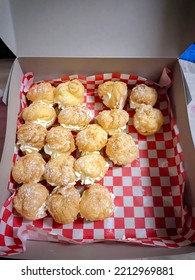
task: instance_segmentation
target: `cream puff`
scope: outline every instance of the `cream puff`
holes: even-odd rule
[[[15,181],[20,184],[21,183],[25,183],[34,182],[36,183],[42,180],[43,179],[43,175],[45,168],[45,164],[46,164],[41,154],[36,152],[32,152],[32,153],[26,155],[22,157],[17,161],[16,162],[12,169],[12,176]]]
[[[108,141],[106,145],[106,153],[109,158],[114,164],[121,165],[125,165],[129,164],[137,158],[138,154],[138,148],[133,139],[129,134],[124,133],[120,132],[122,133],[117,133],[111,136]]]
[[[97,117],[96,118],[100,126],[110,135],[114,134],[114,133],[123,131],[126,129],[126,125],[129,119],[129,115],[125,110],[117,109],[113,109],[109,110],[105,110],[99,113]]]
[[[114,209],[113,194],[109,192],[107,188],[99,184],[92,184],[94,185],[90,185],[88,189],[84,190],[79,204],[80,212],[81,217],[86,219],[87,220],[92,221],[103,220],[109,217],[114,213]]]
[[[29,90],[26,96],[28,100],[32,101],[33,102],[37,100],[41,100],[46,103],[53,104],[54,100],[54,89],[50,83],[46,82],[43,82],[39,84],[34,84]]]
[[[55,126],[48,130],[47,133],[45,141],[46,143],[44,147],[44,150],[46,154],[54,156],[65,153],[67,154],[71,154],[75,149],[75,144],[73,136],[70,130],[67,129],[61,126]]]
[[[91,184],[102,179],[105,175],[109,167],[109,165],[104,158],[104,157],[101,156],[99,152],[95,153],[89,153],[83,156],[82,156],[76,160],[74,166],[75,174],[77,178],[77,180],[81,180],[81,184],[84,185]]]
[[[134,115],[133,122],[134,126],[139,133],[145,136],[154,134],[155,133],[158,131],[159,131],[163,124],[164,120],[162,113],[159,109],[154,108],[150,105],[142,105],[137,108],[136,107],[136,111]]]
[[[43,185],[39,183],[35,183],[31,182],[32,183],[27,183],[22,185],[18,190],[16,194],[13,199],[13,206],[16,211],[23,217],[29,220],[35,220],[40,219],[46,216],[47,216],[46,209],[46,201],[49,195],[47,188]]]
[[[123,109],[124,106],[127,98],[127,87],[126,83],[119,81],[108,81],[104,83],[99,85],[98,88],[98,95],[103,101],[104,105],[111,109]]]
[[[64,109],[65,107],[79,105],[77,104],[82,104],[84,101],[84,87],[82,83],[77,79],[73,79],[73,80],[62,83],[57,86],[54,91],[54,102],[57,103],[60,109]]]
[[[60,124],[60,125],[73,131],[79,131],[86,127],[89,124],[93,117],[89,109],[83,105],[75,105],[77,106],[67,107],[60,111],[59,115],[58,116],[58,121]]]
[[[69,224],[74,222],[77,218],[78,212],[79,214],[79,209],[80,195],[76,188],[72,186],[61,186],[63,187],[56,188],[52,191],[48,198],[46,203],[47,209],[50,214],[55,221],[56,222],[60,224]]]
[[[139,84],[132,89],[130,93],[130,99],[129,97],[130,103],[130,108],[134,109],[141,105],[142,104],[154,106],[156,104],[158,96],[157,92],[155,89],[144,84]]]
[[[90,125],[89,125],[84,129],[79,132],[76,137],[76,144],[80,152],[92,152],[101,150],[106,144],[107,140],[107,132],[97,124],[92,124]]]
[[[74,167],[75,158],[72,156],[66,154],[62,154],[52,158],[46,163],[44,174],[44,178],[51,186],[55,186],[74,185],[75,183],[75,175],[73,167]]]
[[[32,103],[22,111],[22,117],[25,122],[25,123],[30,122],[36,123],[41,125],[47,128],[53,125],[55,121],[57,116],[55,111],[51,104],[44,103],[43,101],[36,101]]]
[[[18,128],[17,133],[17,144],[22,152],[25,154],[30,153],[34,151],[38,151],[37,152],[43,148],[45,141],[45,139],[47,132],[46,128],[38,124],[34,123],[25,123]]]

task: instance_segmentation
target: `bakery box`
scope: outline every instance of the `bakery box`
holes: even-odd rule
[[[0,168],[0,182],[1,188],[0,205],[2,209],[0,230],[1,238],[1,249],[5,257],[31,259],[131,259],[180,254],[194,251],[195,231],[195,190],[194,186],[195,178],[195,151],[188,122],[186,103],[186,96],[182,74],[179,64],[178,57],[193,40],[194,9],[195,5],[194,1],[162,1],[122,0],[122,2],[108,0],[92,1],[87,0],[79,1],[52,1],[48,0],[27,2],[23,0],[11,1],[2,0],[0,6],[0,28],[1,36],[4,41],[17,57],[13,64],[4,94],[4,99],[8,98],[7,126],[4,147]],[[8,188],[15,147],[17,119],[21,108],[21,94],[34,73],[34,81],[79,77],[90,88],[102,79],[126,80],[129,84],[141,82],[154,83],[162,89],[168,91],[168,95],[171,101],[170,114],[177,143],[175,156],[180,162],[176,161],[171,170],[180,170],[178,181],[183,180],[181,184],[185,185],[184,190],[179,196],[182,201],[178,202],[178,194],[174,193],[171,179],[168,193],[163,182],[162,186],[155,185],[155,190],[160,202],[167,196],[163,205],[168,208],[162,210],[168,222],[164,227],[173,230],[174,224],[171,212],[180,207],[179,212],[181,216],[174,216],[175,220],[180,220],[181,225],[175,235],[167,236],[162,241],[158,236],[152,237],[143,234],[148,230],[139,224],[137,230],[136,223],[132,224],[132,230],[137,232],[137,236],[123,234],[126,226],[126,222],[114,228],[115,223],[106,226],[106,238],[98,238],[100,232],[105,229],[99,224],[93,225],[87,224],[88,232],[96,232],[97,239],[91,237],[85,242],[78,242],[66,236],[61,236],[57,227],[54,235],[47,235],[48,231],[43,229],[36,229],[35,225],[17,227],[17,219],[11,220],[12,213],[10,199],[11,194]],[[122,173],[116,170],[118,181],[111,187],[128,190],[127,180],[124,186],[121,179]],[[129,217],[126,221],[133,219],[136,211],[138,219],[150,221],[151,215],[143,216],[139,206]],[[139,190],[143,187],[132,180],[130,186],[140,198]],[[81,234],[81,225],[76,223],[75,233]],[[161,139],[155,144],[156,139],[146,147],[158,146]],[[109,238],[111,228],[117,235]],[[150,209],[155,214],[154,204],[150,204]],[[122,206],[128,202],[121,196]],[[13,241],[22,236],[20,243]],[[155,231],[155,222],[152,228],[148,232]],[[162,155],[155,152],[151,155],[157,154],[156,159]],[[159,207],[157,199],[155,199],[155,206]],[[4,251],[5,244],[10,244]],[[116,217],[120,219],[123,213]],[[167,173],[170,166],[166,166]],[[168,143],[172,139],[166,139]],[[161,218],[159,211],[157,215]]]

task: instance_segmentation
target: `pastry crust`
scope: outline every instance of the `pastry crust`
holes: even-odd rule
[[[39,84],[34,84],[29,90],[26,97],[27,97],[27,99],[33,102],[37,100],[41,100],[46,103],[53,104],[54,100],[54,92],[53,88],[51,84],[47,82],[43,82]]]
[[[113,109],[109,110],[105,110],[99,113],[97,117],[96,118],[100,126],[110,135],[114,134],[114,133],[123,131],[126,127],[126,125],[129,119],[129,115],[125,110],[117,109]]]
[[[106,144],[107,140],[107,134],[105,130],[98,125],[96,124],[92,124],[90,125],[89,125],[84,129],[79,132],[76,137],[76,144],[78,147],[79,151],[84,152],[92,152],[101,150]]]
[[[24,184],[20,187],[19,188],[13,200],[13,205],[16,211],[23,217],[29,220],[36,220],[44,217],[47,216],[45,203],[46,205],[46,200],[48,197],[49,193],[46,187],[43,185],[39,183],[34,183],[30,183]]]
[[[12,175],[14,180],[18,183],[25,183],[34,182],[36,183],[42,180],[43,172],[44,174],[45,164],[46,164],[40,153],[34,152],[31,153],[26,155],[20,158],[15,164],[12,169]]]
[[[130,108],[134,109],[141,105],[142,104],[154,106],[156,104],[158,96],[157,92],[155,89],[148,86],[144,84],[140,84],[136,86],[135,86],[132,90],[130,94]]]
[[[153,106],[147,105],[141,105],[136,109],[136,113],[134,115],[133,122],[134,126],[139,133],[145,136],[154,134],[155,133],[160,130],[161,126],[163,125],[164,119],[162,114],[160,110],[152,107]]]
[[[38,151],[37,152],[43,148],[45,139],[47,132],[46,128],[38,124],[34,123],[25,123],[18,128],[17,133],[17,139],[18,139],[17,143],[19,146],[21,151],[26,154],[34,151]]]
[[[89,153],[77,159],[74,165],[75,173],[77,180],[81,180],[81,184],[92,184],[96,181],[98,181],[102,179],[105,175],[109,167],[109,165],[104,158],[98,153]]]
[[[129,134],[123,133],[116,133],[110,137],[106,146],[106,153],[110,160],[113,161],[114,164],[121,165],[125,165],[129,164],[137,158],[138,154],[138,148],[133,139]]]
[[[70,184],[70,185],[74,185],[75,183],[75,176],[73,167],[75,161],[74,157],[66,154],[62,154],[58,156],[50,159],[47,163],[45,167],[44,177],[45,179],[50,185],[55,186],[62,186]]]
[[[65,107],[79,105],[77,104],[82,104],[84,101],[84,87],[82,83],[77,79],[73,79],[73,80],[62,83],[57,86],[54,91],[54,102],[57,103],[60,109],[64,109]]]
[[[26,123],[29,122],[33,122],[41,125],[47,128],[53,125],[56,119],[56,113],[54,109],[51,104],[47,104],[41,101],[35,101],[23,110],[22,117]]]
[[[58,116],[58,122],[64,127],[69,129],[73,131],[79,131],[84,128],[89,124],[92,119],[92,115],[89,109],[83,105],[75,105],[77,106],[67,107],[65,109],[61,110]]]
[[[81,198],[80,205],[80,213],[81,217],[86,219],[87,220],[92,221],[103,220],[109,217],[113,214],[114,210],[114,204],[112,195],[108,190],[107,188],[99,184],[92,184],[94,185],[90,185],[88,189],[84,190],[84,191]]]
[[[45,138],[46,145],[45,143],[44,149],[45,153],[50,155],[54,155],[54,156],[65,153],[67,154],[71,154],[75,149],[75,144],[73,136],[70,130],[67,129],[62,127],[63,126],[55,126],[57,127],[52,127],[51,129],[47,131],[46,140]]]
[[[103,100],[104,105],[111,109],[123,109],[124,106],[127,98],[127,87],[126,83],[119,81],[114,81],[116,82],[110,81],[108,81],[104,83],[99,85],[98,88],[98,93],[99,97]]]
[[[53,190],[48,199],[46,203],[47,208],[50,214],[57,223],[64,224],[69,224],[73,222],[77,219],[77,216],[79,212],[79,209],[80,195],[76,188],[72,186],[63,186],[65,187],[60,187]]]

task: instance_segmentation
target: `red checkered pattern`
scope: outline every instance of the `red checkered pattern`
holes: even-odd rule
[[[109,80],[117,80],[124,81],[130,89],[137,84],[143,83],[155,87],[158,91],[159,95],[159,99],[156,107],[160,109],[164,116],[165,122],[161,130],[154,135],[147,137],[138,134],[135,129],[132,123],[132,118],[135,112],[130,110],[128,104],[124,107],[130,115],[127,132],[131,134],[139,148],[139,156],[132,164],[122,167],[115,166],[107,159],[110,164],[110,167],[105,177],[99,182],[108,188],[114,195],[115,210],[113,216],[103,221],[87,222],[79,218],[72,224],[66,225],[57,224],[49,215],[46,218],[31,222],[27,221],[21,217],[14,211],[12,203],[14,192],[16,187],[11,177],[8,187],[13,194],[5,203],[1,211],[0,230],[0,254],[5,255],[24,252],[25,248],[25,240],[28,239],[77,244],[89,242],[96,242],[104,240],[108,240],[138,244],[175,248],[188,245],[195,241],[195,208],[183,207],[183,196],[185,181],[185,176],[183,165],[182,151],[180,146],[178,129],[173,118],[167,91],[171,84],[171,74],[168,69],[164,69],[159,84],[138,76],[127,74],[110,73],[86,77],[78,75],[67,76],[54,80],[46,80],[56,86],[62,82],[76,78],[80,80],[85,87],[86,92],[85,97],[85,102],[87,106],[92,112],[95,117],[105,107],[97,94],[98,85]],[[33,82],[33,73],[28,73],[23,77],[20,96],[21,102],[21,111],[26,105],[26,100],[25,95]],[[17,147],[13,159],[13,163],[18,159],[19,154]],[[21,120],[19,112],[18,119],[18,125]]]

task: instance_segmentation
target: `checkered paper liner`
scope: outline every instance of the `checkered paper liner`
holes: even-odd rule
[[[8,185],[11,195],[2,207],[0,225],[0,255],[18,254],[25,251],[25,243],[26,239],[78,244],[103,241],[114,241],[171,248],[176,248],[188,245],[195,241],[195,209],[182,206],[185,181],[185,173],[183,167],[182,151],[179,141],[179,133],[173,117],[167,92],[171,84],[171,72],[165,68],[162,73],[159,84],[136,75],[114,73],[97,75],[86,77],[78,75],[73,75],[54,80],[46,80],[56,86],[62,82],[76,78],[82,82],[85,88],[85,103],[95,117],[101,111],[106,108],[97,94],[98,85],[109,80],[115,81],[119,80],[125,82],[130,89],[137,84],[144,83],[157,89],[159,97],[156,107],[160,109],[164,116],[164,124],[160,131],[154,135],[146,137],[137,133],[132,123],[134,112],[127,103],[124,109],[128,111],[130,117],[128,123],[127,132],[131,134],[139,148],[139,157],[130,165],[121,167],[113,165],[108,159],[110,166],[106,176],[99,182],[107,187],[114,195],[115,210],[113,216],[103,221],[90,222],[79,218],[73,223],[68,225],[61,225],[57,223],[49,216],[36,221],[27,221],[15,212],[12,202],[16,187],[11,176]],[[21,121],[21,111],[27,106],[26,93],[34,81],[33,73],[28,73],[23,76],[20,94],[21,110],[18,115],[18,126]],[[15,147],[13,165],[19,157],[19,150]]]

